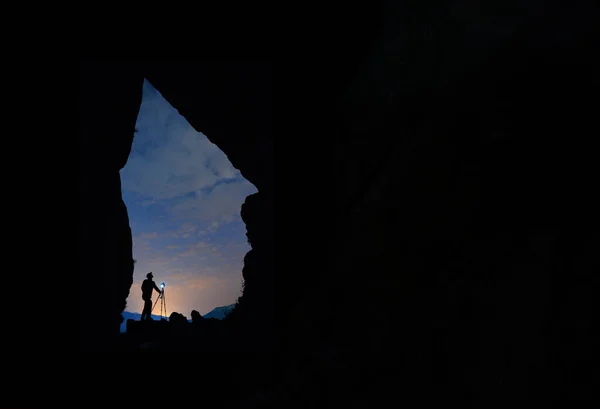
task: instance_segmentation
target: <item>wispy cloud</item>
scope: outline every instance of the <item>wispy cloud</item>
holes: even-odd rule
[[[138,134],[134,141],[131,154],[126,167],[122,172],[123,188],[131,192],[135,192],[147,198],[143,204],[151,204],[161,200],[180,198],[195,192],[205,199],[213,195],[203,193],[203,189],[213,190],[221,183],[232,181],[237,183],[235,189],[257,190],[250,183],[241,177],[239,171],[232,166],[225,154],[202,134],[194,130],[147,81],[144,85],[144,95],[137,124]]]

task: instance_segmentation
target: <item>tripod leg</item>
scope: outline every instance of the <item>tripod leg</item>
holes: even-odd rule
[[[154,309],[158,301],[158,297],[154,304],[151,310],[151,314]]]

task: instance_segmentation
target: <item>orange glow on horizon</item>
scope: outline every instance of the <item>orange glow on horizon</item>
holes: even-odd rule
[[[241,294],[241,289],[237,294],[232,292],[231,280],[214,277],[198,277],[179,275],[171,275],[169,279],[159,280],[155,272],[155,281],[160,289],[160,283],[165,282],[165,297],[167,313],[167,317],[173,312],[179,312],[191,320],[191,311],[196,310],[203,316],[216,307],[234,303]],[[125,311],[142,313],[144,302],[141,297],[141,282],[137,281],[132,284]],[[153,310],[151,314],[159,316],[161,311],[161,301],[157,301],[159,294],[153,290],[152,299]],[[230,299],[231,302],[222,303],[224,299]]]

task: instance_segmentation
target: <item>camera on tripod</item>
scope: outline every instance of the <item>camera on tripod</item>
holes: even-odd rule
[[[160,285],[161,291],[152,308],[153,312],[154,308],[158,302],[159,298],[161,301],[161,319],[163,316],[163,308],[164,310],[165,317],[167,315],[167,311],[165,295],[165,286],[166,286],[164,282],[163,281]]]

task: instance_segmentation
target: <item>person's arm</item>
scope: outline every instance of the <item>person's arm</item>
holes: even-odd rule
[[[154,287],[155,290],[159,293],[163,292],[162,291],[156,284],[157,283],[153,283]]]

